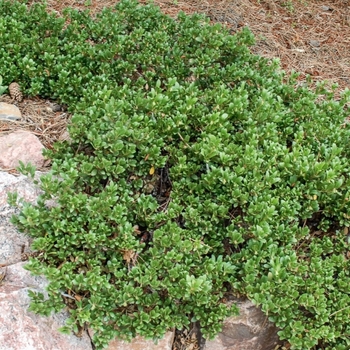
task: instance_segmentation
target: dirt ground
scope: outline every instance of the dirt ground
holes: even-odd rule
[[[219,22],[231,29],[233,33],[244,27],[249,27],[256,37],[256,44],[251,48],[252,52],[270,58],[279,58],[283,69],[288,72],[297,71],[301,73],[299,79],[301,84],[309,74],[315,82],[327,80],[329,85],[337,84],[336,99],[345,88],[350,88],[350,0],[191,0],[187,1],[175,0],[153,0],[164,12],[175,18],[180,11],[190,14],[197,12],[206,14],[214,22]],[[32,131],[47,148],[51,148],[54,141],[59,140],[65,130],[70,118],[69,114],[64,110],[55,110],[49,102],[38,98],[29,98],[18,104],[23,116],[23,120],[16,123],[0,122],[0,136],[19,129]],[[72,7],[82,9],[90,8],[93,14],[108,6],[112,6],[119,1],[113,0],[89,0],[85,1],[65,0],[47,0],[48,9],[60,14],[65,7]],[[193,338],[190,332],[177,335],[173,350],[196,350],[200,348],[195,341],[187,341]],[[0,101],[10,102],[9,96],[0,96]],[[141,3],[147,3],[147,0],[140,0]],[[40,1],[31,0],[29,4]]]

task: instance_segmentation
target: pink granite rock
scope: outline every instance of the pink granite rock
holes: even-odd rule
[[[16,176],[4,172],[0,172],[0,264],[12,264],[21,261],[21,253],[23,248],[27,251],[30,244],[30,238],[24,234],[19,232],[10,221],[12,215],[20,211],[16,208],[10,207],[7,203],[7,197],[8,193],[17,191],[19,198],[23,198],[27,202],[35,203],[40,191],[38,187],[34,185],[33,181],[22,175]],[[41,175],[37,171],[36,176]]]
[[[260,309],[253,305],[253,303],[248,300],[242,300],[237,303],[241,315],[227,318],[224,322],[223,329],[214,340],[208,341],[207,339],[204,350],[270,350],[275,349],[277,345],[282,344],[278,337],[277,333],[278,329],[270,322]]]
[[[46,317],[40,316],[28,311],[30,300],[28,293],[29,289],[42,292],[47,284],[45,278],[31,276],[29,272],[23,269],[23,263],[18,263],[7,267],[6,275],[0,286],[0,350],[88,350],[92,349],[91,341],[87,333],[84,333],[81,338],[71,335],[62,334],[57,330],[63,326],[67,317],[67,312],[62,312]]]
[[[40,193],[39,187],[34,184],[32,180],[25,176],[21,175],[13,175],[6,172],[0,172],[0,207],[4,206],[8,206],[7,201],[7,196],[9,192],[17,192],[19,197],[24,199],[27,202],[35,203]],[[35,179],[39,179],[44,173],[36,171],[35,175]]]
[[[16,131],[16,132],[0,137],[0,168],[4,169],[8,169],[15,168],[19,165],[19,160],[25,163],[25,164],[31,162],[34,166],[41,167],[44,165],[45,160],[42,154],[42,151],[44,147],[36,136],[29,132],[25,131]]]

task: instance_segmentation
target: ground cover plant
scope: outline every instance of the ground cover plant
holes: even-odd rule
[[[106,9],[93,19],[85,12],[67,10],[64,19],[47,14],[43,5],[36,4],[28,9],[24,3],[0,1],[0,66],[4,84],[19,81],[26,94],[54,98],[67,105],[74,115],[69,129],[72,141],[59,143],[45,154],[53,160],[51,173],[42,177],[40,183],[43,193],[35,206],[24,203],[21,214],[13,219],[19,229],[35,238],[32,248],[40,252],[26,267],[35,274],[44,274],[50,281],[47,298],[32,291],[32,311],[48,314],[69,305],[71,314],[64,331],[78,331],[87,324],[95,330],[94,343],[100,349],[116,336],[130,338],[138,334],[151,338],[161,337],[168,328],[187,326],[191,320],[199,320],[205,337],[214,336],[220,329],[220,321],[237,310],[224,305],[225,296],[232,291],[247,295],[281,328],[280,336],[290,342],[293,349],[349,349],[350,332],[347,322],[350,313],[348,244],[349,208],[349,128],[346,122],[348,91],[338,100],[320,84],[314,93],[306,86],[296,86],[297,73],[286,77],[277,63],[251,54],[248,47],[255,41],[246,28],[234,36],[219,25],[210,26],[203,17],[180,14],[175,21],[151,5],[141,6],[132,1],[122,1],[113,9]],[[22,166],[22,171],[34,174],[31,166]],[[49,199],[56,200],[56,206],[48,207]]]

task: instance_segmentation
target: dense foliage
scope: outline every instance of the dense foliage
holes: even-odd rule
[[[113,9],[106,9],[93,19],[87,12],[67,10],[64,19],[47,13],[44,6],[36,4],[29,8],[24,4],[0,0],[0,69],[5,83],[19,82],[27,94],[54,98],[68,105],[74,115],[69,129],[73,142],[58,143],[46,155],[52,159],[52,172],[41,178],[42,193],[37,205],[24,204],[21,214],[13,219],[19,228],[35,239],[32,248],[42,253],[29,261],[27,268],[35,274],[44,274],[50,281],[47,298],[32,291],[32,310],[45,314],[70,306],[71,316],[64,330],[77,330],[87,323],[95,330],[94,343],[100,348],[115,336],[130,338],[137,334],[152,338],[161,337],[168,328],[187,326],[191,320],[199,320],[205,336],[210,337],[220,330],[220,321],[237,310],[224,305],[228,291],[248,295],[281,329],[280,336],[292,343],[292,349],[349,349],[350,285],[347,233],[350,224],[349,185],[349,126],[345,123],[348,92],[339,102],[321,84],[314,93],[306,86],[297,86],[297,74],[286,77],[277,63],[252,54],[247,47],[253,43],[252,33],[245,29],[233,36],[219,25],[209,25],[207,20],[197,15],[190,17],[181,14],[174,20],[164,15],[153,5],[141,6],[132,1],[122,1]],[[55,199],[56,207],[46,206],[49,199]]]

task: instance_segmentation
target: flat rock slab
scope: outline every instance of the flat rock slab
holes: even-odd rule
[[[7,202],[8,193],[17,191],[19,198],[23,198],[27,202],[35,203],[40,192],[40,189],[28,178],[22,175],[16,176],[4,172],[0,172],[0,264],[12,264],[21,261],[21,255],[23,248],[28,251],[31,240],[29,237],[24,234],[19,232],[14,225],[10,222],[12,215],[19,213],[19,209],[10,206]],[[36,176],[39,177],[42,173],[36,171]]]
[[[71,335],[64,335],[57,330],[64,325],[68,315],[65,311],[48,317],[40,316],[28,311],[30,300],[28,293],[29,289],[43,292],[47,282],[44,278],[31,276],[30,272],[23,269],[24,263],[18,263],[7,267],[6,275],[0,286],[0,350],[92,350],[91,340],[85,332],[81,338]]]
[[[8,193],[17,192],[19,198],[23,198],[27,202],[35,203],[40,193],[39,187],[34,184],[32,180],[25,176],[21,175],[16,176],[6,172],[0,171],[0,207],[6,207],[7,209],[11,208],[7,202]],[[35,174],[35,178],[38,179],[45,173],[37,171]]]
[[[276,345],[284,344],[279,339],[277,334],[278,328],[273,325],[267,318],[260,309],[256,307],[250,300],[237,301],[237,305],[240,311],[240,315],[227,318],[224,322],[222,332],[212,341],[207,340],[204,349],[205,350],[268,350],[275,349]]]
[[[19,120],[22,118],[22,115],[18,107],[14,105],[2,102],[0,104],[0,120],[14,121]]]
[[[41,167],[45,164],[45,159],[42,154],[44,147],[36,136],[29,132],[25,131],[16,131],[16,132],[0,137],[0,166],[3,170],[16,168],[19,164],[19,160],[26,164],[30,162],[33,166]]]

